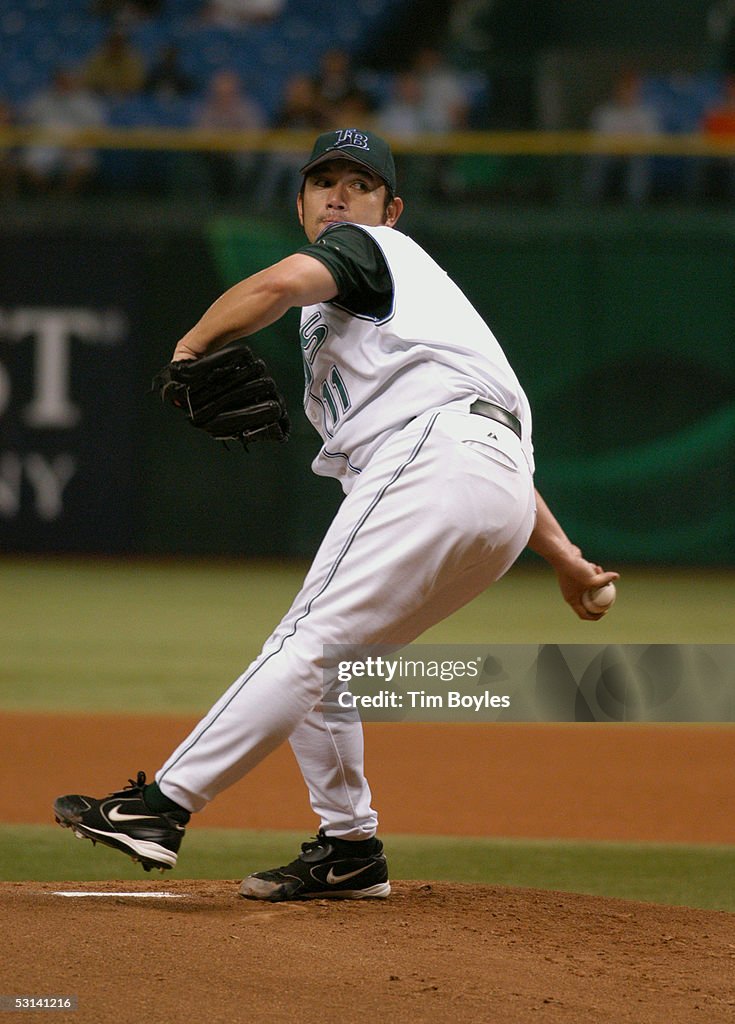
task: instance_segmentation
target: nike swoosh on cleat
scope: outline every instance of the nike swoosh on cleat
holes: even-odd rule
[[[157,815],[134,815],[126,814],[119,810],[120,804],[112,808],[106,815],[110,821],[115,822],[135,821],[146,820],[152,820],[158,817]]]
[[[335,885],[354,877],[362,873],[372,867],[372,864],[368,864],[354,871],[340,875],[335,875],[333,868],[330,868],[325,880],[328,885]]]

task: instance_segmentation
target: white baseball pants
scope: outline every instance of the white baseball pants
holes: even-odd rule
[[[324,645],[350,645],[404,645],[475,597],[507,571],[527,544],[535,519],[533,478],[517,436],[507,427],[478,415],[447,409],[429,411],[389,438],[377,451],[344,500],[319,549],[299,594],[255,661],[239,677],[157,773],[158,786],[170,799],[195,812],[249,771],[288,738],[309,791],[312,808],[328,834],[354,840],[372,837],[378,827],[363,769],[362,725],[351,715],[325,714],[325,678],[332,679],[334,666],[325,655]]]

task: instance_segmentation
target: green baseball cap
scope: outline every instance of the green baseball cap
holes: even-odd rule
[[[353,161],[366,167],[384,180],[392,193],[396,192],[396,174],[394,160],[389,144],[382,138],[371,132],[350,128],[325,132],[317,138],[308,162],[301,169],[301,173],[305,175],[318,165],[330,160],[341,159]]]

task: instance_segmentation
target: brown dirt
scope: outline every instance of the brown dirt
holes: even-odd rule
[[[425,882],[396,882],[390,901],[264,905],[239,899],[236,882],[170,880],[127,883],[6,883],[0,886],[0,924],[5,938],[0,967],[0,995],[76,995],[80,1009],[57,1015],[74,1022],[101,1022],[289,1022],[318,1015],[342,1021],[523,1024],[714,1024],[735,1019],[735,915],[557,893]],[[368,769],[385,832],[734,843],[732,794],[735,789],[735,730],[725,727],[470,725],[400,725],[367,726]],[[141,766],[152,770],[191,727],[191,719],[0,715],[3,786],[0,792],[0,821],[49,822],[52,797],[66,791],[104,792],[118,787]],[[289,749],[283,749],[211,806],[200,818],[202,826],[315,829]],[[181,899],[64,898],[54,891],[171,891]]]
[[[264,905],[239,899],[235,883],[178,881],[165,884],[165,891],[185,895],[181,900],[144,900],[115,896],[105,899],[54,896],[60,884],[6,885],[1,900],[16,936],[23,936],[24,962],[3,963],[3,992],[78,995],[79,1010],[65,1019],[103,1024],[138,1021],[283,1022],[314,1019],[452,1024],[459,1022],[626,1024],[713,1024],[732,1020],[735,1013],[735,916],[530,890],[506,890],[435,883],[399,882],[390,901]],[[124,883],[125,891],[150,888],[153,883]]]
[[[384,833],[430,834],[735,844],[735,816],[732,812],[732,795],[735,791],[735,729],[725,726],[491,724],[400,724],[366,724],[366,765]],[[193,718],[29,715],[8,713],[0,714],[0,745],[3,785],[0,789],[0,822],[49,822],[54,795],[82,790],[97,795],[120,788],[141,767],[152,773],[197,721]],[[221,795],[196,819],[203,827],[313,830],[314,824],[300,776],[288,746],[284,745],[244,780]]]

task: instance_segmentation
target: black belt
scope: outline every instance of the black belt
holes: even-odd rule
[[[518,418],[509,411],[502,407],[486,400],[477,398],[470,407],[470,413],[480,415],[500,423],[508,427],[521,439],[521,424]]]

